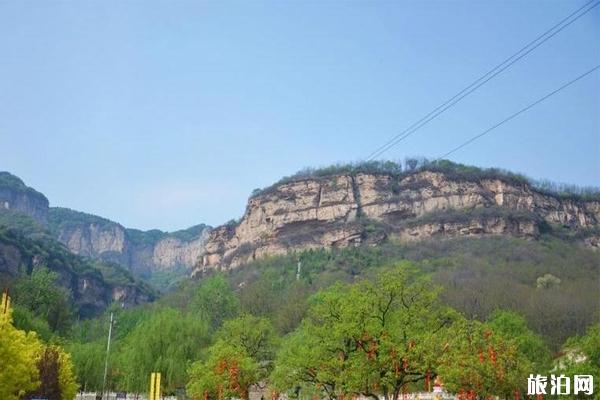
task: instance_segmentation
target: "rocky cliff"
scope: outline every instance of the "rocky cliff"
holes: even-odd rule
[[[83,257],[77,256],[69,252],[55,240],[42,231],[26,235],[21,230],[3,225],[0,228],[0,281],[9,286],[17,279],[25,274],[29,274],[34,268],[46,267],[58,274],[58,284],[66,289],[77,309],[78,314],[83,317],[87,317],[98,314],[113,302],[119,302],[126,307],[150,301],[155,298],[156,292],[147,285],[134,279],[130,272],[118,265],[104,262],[96,262]]]
[[[576,196],[565,196],[538,190],[523,179],[494,171],[462,172],[456,168],[421,168],[410,172],[394,174],[358,171],[288,180],[265,190],[250,198],[244,215],[238,223],[214,228],[205,246],[206,252],[193,273],[198,274],[208,268],[231,268],[260,257],[314,248],[328,248],[379,242],[390,236],[406,241],[435,237],[501,235],[535,238],[550,225],[558,225],[573,229],[597,228],[600,220],[600,202],[582,199]]]
[[[24,183],[21,179],[7,172],[0,172],[0,226],[6,216],[10,216],[10,225],[14,226],[18,215],[31,218],[43,228],[48,228],[53,237],[66,246],[68,250],[77,255],[117,263],[128,268],[138,276],[149,277],[156,271],[179,271],[185,274],[197,263],[204,251],[204,244],[211,228],[203,224],[196,225],[184,230],[169,233],[158,230],[143,231],[132,229],[128,229],[117,223],[101,217],[60,207],[50,207],[46,197]],[[29,224],[26,219],[19,224]],[[33,230],[41,228],[36,226]]]
[[[47,219],[48,207],[48,200],[44,195],[25,185],[21,179],[7,172],[0,171],[0,210],[4,210],[20,212],[31,217],[40,223],[45,224]]]
[[[168,233],[157,230],[143,231],[125,228],[117,223],[97,216],[63,208],[50,208],[49,217],[49,224],[53,235],[73,253],[92,258],[115,262],[128,267],[135,273],[142,276],[147,276],[156,271],[181,269],[189,271],[197,262],[204,251],[204,244],[211,228],[203,224],[192,227],[185,230]]]

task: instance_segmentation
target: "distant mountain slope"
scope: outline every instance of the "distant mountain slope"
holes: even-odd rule
[[[53,235],[70,250],[76,254],[116,262],[128,267],[137,275],[148,278],[158,271],[179,271],[188,272],[204,252],[204,243],[208,235],[210,227],[200,224],[187,229],[169,233],[158,230],[142,231],[134,229],[128,229],[117,223],[101,217],[64,208],[51,207],[49,211],[49,226]]]
[[[152,282],[164,289],[183,277],[187,276],[204,252],[204,245],[210,230],[209,226],[202,224],[195,225],[187,229],[169,233],[158,230],[143,231],[125,228],[120,224],[98,216],[60,207],[49,207],[49,203],[45,196],[27,185],[18,177],[7,172],[0,172],[0,210],[15,212],[30,217],[43,227],[48,227],[52,236],[63,244],[74,254],[119,264],[127,268],[136,275]],[[13,215],[10,222],[15,224],[18,217]]]
[[[48,209],[48,200],[45,196],[34,189],[26,186],[22,180],[16,176],[4,171],[0,171],[0,210],[9,210],[21,212],[32,217],[38,222],[42,224],[46,222]]]
[[[435,163],[408,163],[404,168],[400,164],[375,162],[332,167],[321,170],[310,170],[282,180],[268,188],[255,191],[249,201],[244,215],[239,222],[215,228],[206,244],[206,253],[194,272],[199,273],[207,269],[234,267],[265,256],[317,248],[330,248],[352,246],[364,243],[380,243],[391,236],[406,242],[434,237],[439,238],[462,236],[476,237],[502,235],[535,239],[544,231],[561,228],[573,232],[590,232],[584,241],[591,246],[597,246],[599,237],[595,231],[600,221],[600,196],[597,191],[558,186],[553,188],[541,187],[520,175],[496,169],[483,169],[443,161]]]
[[[30,274],[35,267],[45,266],[59,274],[59,284],[68,290],[80,316],[87,317],[100,313],[113,301],[129,306],[153,300],[156,296],[156,292],[146,284],[134,279],[131,273],[118,264],[101,261],[95,261],[72,254],[52,237],[45,227],[32,218],[21,213],[6,210],[0,212],[0,277],[3,287],[9,286],[23,274]]]

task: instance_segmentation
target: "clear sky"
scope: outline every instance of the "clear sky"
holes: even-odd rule
[[[582,1],[214,1],[0,1],[0,170],[8,170],[48,196],[52,206],[64,206],[104,216],[133,228],[175,230],[202,222],[215,225],[242,215],[250,190],[264,186],[303,167],[363,159],[373,150],[586,2]],[[597,72],[450,157],[455,161],[482,166],[497,166],[539,178],[583,185],[600,185],[600,76]],[[508,70],[385,155],[392,160],[412,156],[436,157],[600,62],[600,5]]]

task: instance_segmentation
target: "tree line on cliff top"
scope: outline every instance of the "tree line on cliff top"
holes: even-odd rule
[[[423,157],[407,158],[402,161],[376,160],[334,164],[329,166],[318,168],[307,167],[289,176],[283,177],[275,183],[265,188],[252,190],[251,197],[271,192],[280,185],[306,179],[324,178],[336,175],[364,173],[371,174],[385,174],[401,179],[412,174],[424,171],[440,172],[446,175],[449,179],[458,180],[476,181],[484,179],[499,179],[517,185],[530,185],[542,193],[561,198],[571,198],[581,200],[600,200],[600,188],[591,186],[580,186],[555,182],[548,180],[536,180],[521,174],[498,168],[482,168],[458,163],[447,160],[429,160]]]

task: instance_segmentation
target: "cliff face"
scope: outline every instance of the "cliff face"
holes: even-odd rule
[[[199,273],[207,268],[230,268],[263,256],[313,248],[342,247],[367,242],[375,243],[391,235],[403,240],[414,240],[434,237],[500,235],[510,235],[535,239],[544,224],[556,224],[576,229],[597,227],[600,220],[600,203],[579,201],[573,198],[562,198],[537,191],[526,183],[499,178],[466,179],[449,176],[444,173],[427,170],[398,176],[370,173],[341,174],[322,178],[309,178],[278,185],[250,199],[244,216],[237,225],[223,226],[214,229],[205,245],[206,253],[194,273]]]
[[[46,224],[47,220],[48,208],[49,204],[47,199],[44,195],[25,185],[21,179],[7,172],[0,171],[0,210],[8,210],[25,214],[42,224]]]
[[[153,300],[155,293],[148,287],[134,280],[131,275],[118,266],[112,265],[103,265],[100,270],[88,260],[70,253],[49,237],[43,237],[39,239],[29,238],[16,231],[3,229],[0,233],[0,279],[7,284],[41,266],[47,267],[58,274],[57,284],[67,289],[78,309],[78,314],[83,317],[87,317],[98,314],[114,301],[118,302],[127,307]],[[103,269],[113,279],[109,280],[104,274]]]
[[[50,227],[55,237],[73,253],[92,258],[115,262],[128,267],[135,273],[142,275],[148,275],[157,270],[190,269],[194,266],[204,251],[204,244],[208,236],[209,227],[202,225],[195,226],[185,231],[176,232],[171,234],[156,230],[144,232],[125,228],[119,224],[99,217],[62,208],[50,208]]]
[[[96,216],[64,208],[50,207],[46,197],[27,185],[19,178],[7,172],[0,172],[0,213],[19,214],[30,217],[43,227],[49,229],[53,236],[75,254],[101,260],[115,262],[142,276],[148,276],[158,270],[190,270],[202,255],[204,250],[204,243],[208,237],[209,227],[201,224],[181,231],[168,233],[156,230],[146,231],[127,229],[115,222]]]

